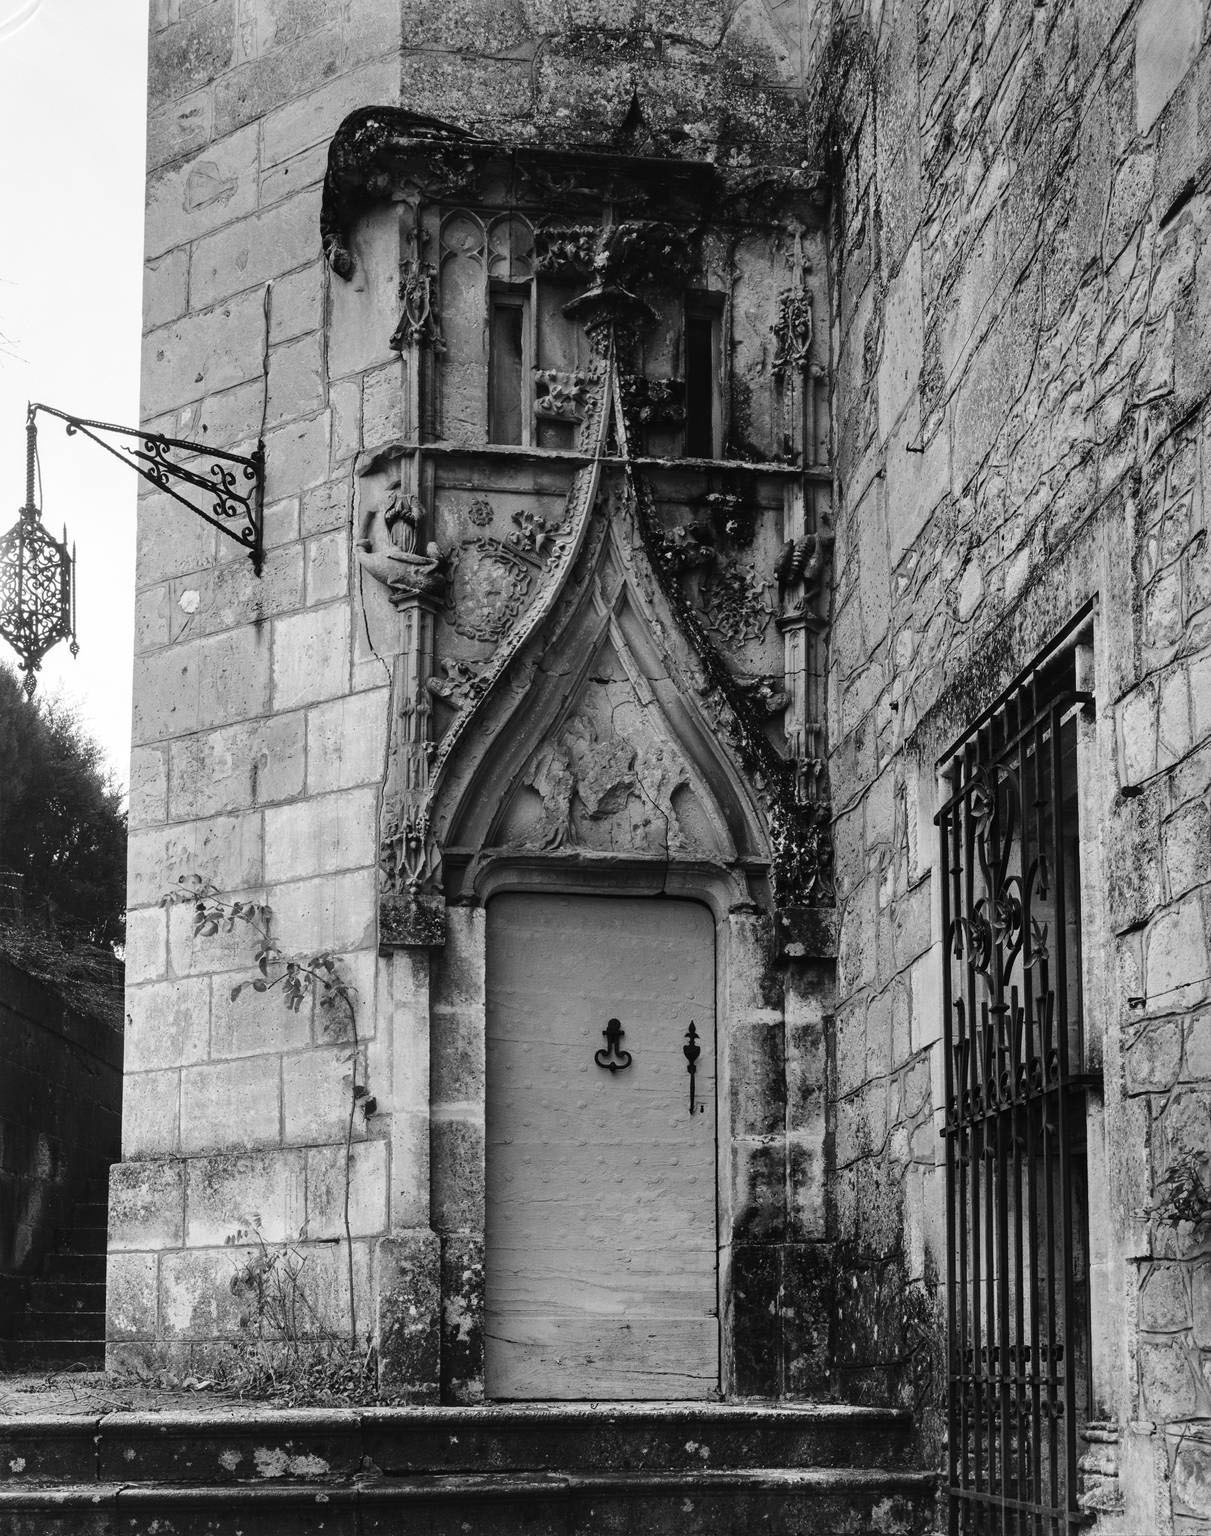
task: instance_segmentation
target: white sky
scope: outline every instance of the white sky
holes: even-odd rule
[[[24,499],[24,423],[26,400],[37,400],[87,417],[137,426],[145,131],[147,0],[0,0],[0,533],[11,526]],[[124,787],[128,780],[136,474],[50,417],[38,418],[44,519],[57,537],[65,524],[77,547],[79,657],[74,662],[64,644],[48,653],[39,676],[38,689],[75,703]],[[0,652],[11,663],[15,655],[0,640]]]

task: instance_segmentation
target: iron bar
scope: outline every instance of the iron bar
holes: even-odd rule
[[[942,861],[942,910],[946,960],[943,982],[948,1243],[948,1530],[955,1536],[1067,1536],[1086,1520],[1077,1503],[1077,1434],[1088,1407],[1087,1245],[1077,1226],[1085,1219],[1084,1091],[1091,1079],[1085,1068],[1079,956],[1079,914],[1072,907],[1077,851],[1071,742],[1073,706],[1091,701],[1076,689],[1070,651],[1008,695],[952,756],[945,801],[936,817]]]

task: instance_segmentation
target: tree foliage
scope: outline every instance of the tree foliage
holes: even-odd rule
[[[14,672],[0,664],[0,867],[20,875],[25,923],[49,929],[65,947],[88,945],[109,949],[123,942],[125,928],[126,816],[121,805],[121,793],[104,766],[102,749],[86,732],[73,710],[53,700],[26,701]]]

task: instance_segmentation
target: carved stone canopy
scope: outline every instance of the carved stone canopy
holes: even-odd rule
[[[609,242],[592,254],[599,282],[626,286],[646,274],[650,279],[675,281],[686,262],[676,239],[655,237],[652,230],[671,218],[677,226],[820,223],[828,183],[822,172],[789,165],[733,170],[703,161],[629,156],[606,150],[568,149],[486,140],[456,125],[399,107],[367,107],[346,117],[331,141],[321,209],[321,237],[325,257],[337,276],[348,281],[355,268],[349,237],[356,220],[375,203],[407,196],[438,201],[476,196],[488,187],[505,188],[498,198],[513,207],[560,210],[561,226],[539,240],[538,259],[552,270],[581,271],[587,265],[583,225],[568,222],[569,214],[589,214],[591,230],[603,203],[619,210]],[[628,220],[646,226],[627,231]]]

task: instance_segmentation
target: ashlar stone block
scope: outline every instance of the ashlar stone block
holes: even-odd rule
[[[259,289],[282,272],[308,264],[314,253],[319,210],[319,189],[310,187],[267,209],[241,218],[197,242],[192,253],[190,272],[190,303],[196,310],[220,302],[232,293],[251,288]]]
[[[355,696],[340,698],[311,708],[307,715],[307,793],[317,795],[362,784],[376,784],[382,781],[385,771],[389,701],[389,688],[378,688]]]
[[[125,1161],[169,1156],[176,1152],[179,1139],[179,1071],[170,1069],[135,1073],[127,1069],[123,1083],[122,1122],[122,1154]]]
[[[377,790],[373,785],[308,799],[265,811],[266,877],[271,881],[283,881],[373,865],[377,862],[378,833]]]
[[[250,1233],[269,1243],[296,1240],[304,1230],[306,1209],[304,1160],[301,1152],[278,1150],[263,1153],[223,1154],[192,1158],[187,1165],[185,1196],[185,1244],[189,1247],[214,1247],[247,1241]]]
[[[313,415],[268,432],[266,436],[266,497],[271,501],[293,496],[326,480],[329,474],[330,460],[331,412],[326,409]]]
[[[153,1337],[156,1330],[158,1298],[158,1260],[155,1252],[113,1252],[108,1255],[106,1274],[106,1330],[109,1340],[123,1340]]]
[[[129,805],[129,823],[132,830],[166,821],[168,813],[168,750],[162,747],[134,748],[130,762]]]
[[[143,342],[142,407],[145,416],[155,416],[258,376],[261,369],[260,346],[232,345],[232,337],[258,337],[262,323],[262,294],[255,290],[230,301],[183,315],[180,319],[147,333]],[[139,560],[140,580],[146,580],[146,566]]]
[[[340,603],[275,620],[274,629],[274,659],[273,698],[275,711],[338,696],[347,689],[349,672],[349,613],[347,605]]]
[[[235,1337],[238,1333],[245,1304],[232,1290],[232,1281],[253,1253],[248,1248],[222,1248],[218,1249],[189,1249],[163,1254],[160,1267],[160,1325],[165,1339],[185,1338],[200,1340]]]
[[[184,1068],[181,1085],[181,1147],[185,1154],[272,1146],[280,1141],[281,1124],[279,1059],[273,1056]]]
[[[342,1141],[347,1133],[351,1108],[355,1108],[353,1095],[352,1047],[337,1046],[313,1049],[286,1057],[282,1063],[283,1104],[285,1139],[289,1144],[300,1145]],[[354,1136],[365,1136],[365,1117],[359,1112],[354,1115]],[[357,1071],[357,1082],[374,1093],[373,1084],[367,1084],[367,1074],[363,1062]]]
[[[378,1285],[376,1322],[380,1354],[380,1384],[387,1389],[403,1393],[418,1401],[435,1401],[439,1393],[441,1308],[440,1249],[438,1237],[430,1230],[416,1230],[381,1239],[376,1250]]]
[[[179,1247],[183,1239],[184,1205],[184,1172],[182,1163],[174,1160],[148,1160],[114,1165],[110,1170],[108,1244],[111,1251],[160,1249]]]
[[[133,719],[134,741],[143,744],[264,714],[269,703],[270,667],[268,637],[252,625],[235,631],[184,643],[137,659]]]
[[[145,229],[145,249],[148,257],[155,257],[172,248],[185,245],[255,211],[258,198],[258,134],[255,124],[209,145],[187,161],[153,174],[148,178]]]
[[[376,921],[378,890],[377,869],[366,869],[281,885],[273,892],[275,930],[292,949],[312,952],[327,949],[347,955],[376,946]]]
[[[124,1066],[127,1073],[177,1067],[205,1060],[208,1054],[210,1017],[209,984],[205,977],[158,982],[130,987],[126,993],[127,1025],[125,1035]]]
[[[128,891],[131,901],[149,904],[157,900],[182,877],[201,872],[223,890],[244,890],[258,885],[262,877],[262,831],[259,813],[236,816],[223,816],[138,831],[130,836],[128,852]]]
[[[292,798],[302,794],[305,768],[305,718],[301,712],[272,716],[186,737],[172,743],[169,752],[169,806],[174,819],[197,818]]]
[[[127,914],[126,925],[125,973],[127,985],[165,976],[167,969],[167,917],[164,909],[155,907],[143,909],[130,909]]]
[[[269,368],[268,422],[273,425],[318,411],[325,403],[324,363],[321,339],[317,333],[311,333],[271,349]]]
[[[384,1232],[387,1222],[388,1173],[387,1142],[377,1139],[352,1143],[348,1150],[343,1143],[309,1148],[306,1153],[306,1228],[308,1237],[317,1240],[345,1236],[344,1207],[346,1186],[348,1182],[350,1229],[354,1237],[377,1236]]]
[[[243,979],[228,973],[209,978],[212,991],[211,1059],[219,1060],[286,1052],[307,1047],[311,1037],[311,1004],[307,1003],[297,1011],[288,1006],[280,987],[264,994],[243,986],[237,998],[231,995],[233,987]],[[250,977],[256,974],[250,961],[248,971]]]

